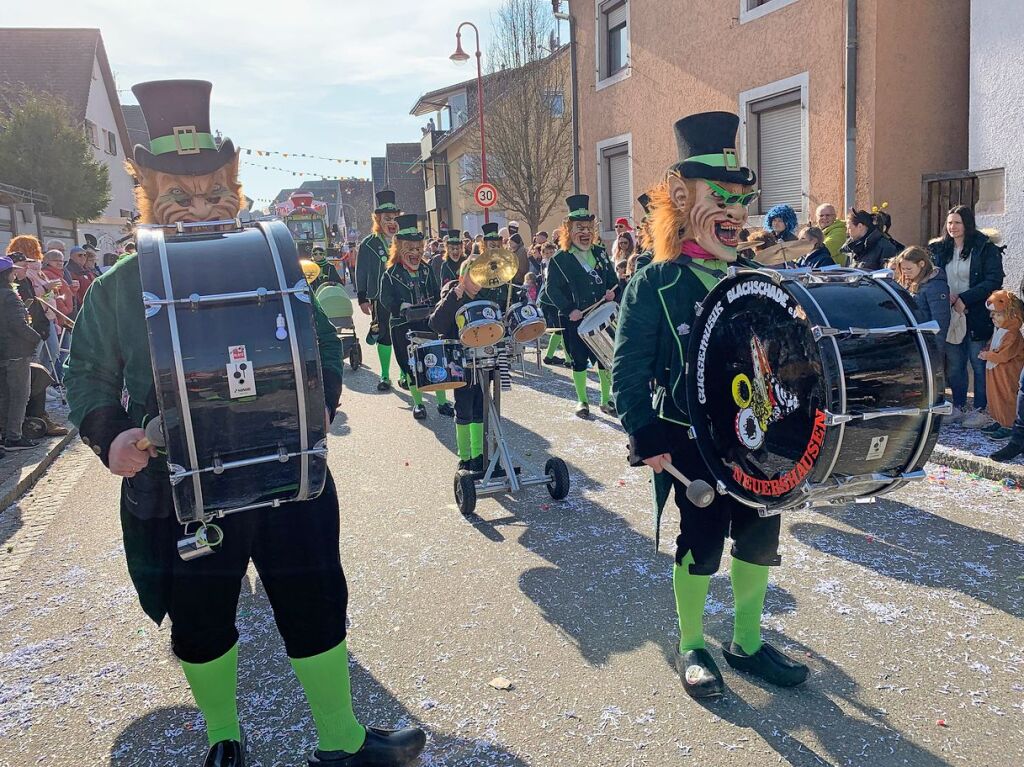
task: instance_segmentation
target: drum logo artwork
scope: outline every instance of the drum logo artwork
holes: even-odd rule
[[[482,309],[481,313],[484,318],[488,320],[492,320],[496,319],[496,313],[492,307],[487,306]]]
[[[750,344],[754,380],[742,373],[734,377],[732,384],[733,399],[740,409],[736,416],[735,427],[737,437],[744,446],[752,450],[760,448],[764,442],[766,432],[771,424],[777,422],[800,406],[797,397],[787,390],[774,374],[762,341],[753,334]]]

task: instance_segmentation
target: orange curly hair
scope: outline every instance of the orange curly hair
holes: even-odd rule
[[[28,259],[38,261],[42,261],[42,251],[40,242],[35,236],[29,235],[19,235],[11,240],[6,250],[7,255],[16,252],[21,252]]]
[[[654,252],[654,261],[659,262],[675,260],[680,254],[680,249],[689,213],[687,205],[679,209],[671,199],[668,182],[664,181],[649,191],[650,201],[649,229]],[[687,200],[693,200],[696,193],[696,187],[693,181],[684,179],[687,189]]]

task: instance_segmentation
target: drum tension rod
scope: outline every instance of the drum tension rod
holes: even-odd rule
[[[868,421],[888,417],[912,417],[928,413],[934,415],[950,415],[952,411],[952,403],[944,402],[927,408],[919,408],[915,407],[901,408],[897,407],[866,411],[862,413],[848,414],[838,414],[825,410],[826,426],[835,426],[857,420]]]
[[[816,341],[829,337],[884,337],[912,332],[934,334],[939,333],[940,329],[937,321],[930,321],[915,326],[899,325],[895,326],[872,328],[864,328],[852,327],[844,329],[827,326],[813,326],[811,330],[813,336]]]

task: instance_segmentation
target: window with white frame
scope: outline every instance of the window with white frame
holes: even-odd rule
[[[620,143],[612,143],[599,148],[601,206],[599,211],[603,231],[609,231],[617,218],[623,217],[630,218],[632,207],[632,191],[631,164],[628,140]]]
[[[460,156],[458,159],[460,183],[464,184],[468,182],[477,180],[480,176],[480,161],[479,156],[467,153]]]
[[[116,134],[110,131],[104,130],[105,138],[106,150],[108,154],[116,156],[117,154],[117,147]]]
[[[620,79],[628,74],[629,55],[628,0],[606,0],[598,5],[598,80]]]
[[[774,11],[796,2],[796,0],[740,0],[740,13],[739,20],[741,24],[754,20]]]
[[[564,93],[561,91],[551,90],[545,92],[543,98],[549,110],[551,117],[560,118],[565,115],[565,108]]]
[[[93,147],[100,148],[97,130],[97,126],[92,122],[88,120],[85,120],[84,127],[84,131],[88,141]]]
[[[758,214],[764,214],[774,205],[787,204],[800,213],[803,207],[804,156],[803,120],[800,88],[748,103],[748,162],[752,162],[761,192],[758,202]]]

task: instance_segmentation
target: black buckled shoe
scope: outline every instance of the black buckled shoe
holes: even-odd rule
[[[245,767],[245,736],[242,732],[241,741],[229,740],[220,741],[211,746],[204,763],[204,767]]]
[[[427,415],[425,406],[421,405],[416,405],[413,407],[412,414],[415,420],[422,420],[426,419]]]
[[[308,761],[309,767],[403,767],[412,763],[423,750],[426,744],[426,733],[418,727],[409,727],[398,730],[386,730],[367,726],[365,743],[357,752],[350,754],[343,752],[316,752]]]
[[[614,403],[610,402],[606,405],[600,405],[600,411],[612,417],[617,417],[618,414],[616,409]]]
[[[723,654],[728,664],[734,669],[748,673],[769,683],[782,687],[793,687],[802,684],[809,677],[809,668],[805,665],[794,661],[767,642],[763,642],[761,647],[754,655],[748,655],[736,644],[731,642],[729,646],[723,645]]]
[[[694,699],[704,699],[718,697],[724,693],[724,684],[722,676],[712,656],[704,649],[689,650],[684,653],[680,653],[677,644],[674,653],[676,670],[679,675],[686,693]]]
[[[473,459],[463,459],[458,462],[457,471],[473,471],[473,466],[474,464]]]
[[[449,402],[444,402],[438,406],[438,412],[440,416],[447,417],[453,417],[455,413],[453,405]]]
[[[576,416],[582,419],[590,419],[590,411],[588,403],[578,403],[576,408],[574,412]]]
[[[398,384],[400,388],[407,391],[411,388],[408,381],[404,376],[399,378]]]
[[[392,388],[390,380],[386,379],[381,379],[378,383],[376,388],[378,392],[383,392],[388,391]]]
[[[554,355],[550,356],[545,356],[543,359],[544,364],[551,366],[556,365],[563,366],[565,362],[564,358],[557,356]]]
[[[1012,460],[1024,452],[1024,440],[1017,439],[1011,436],[1010,440],[1005,446],[994,452],[988,457],[995,462],[1007,462]]]

